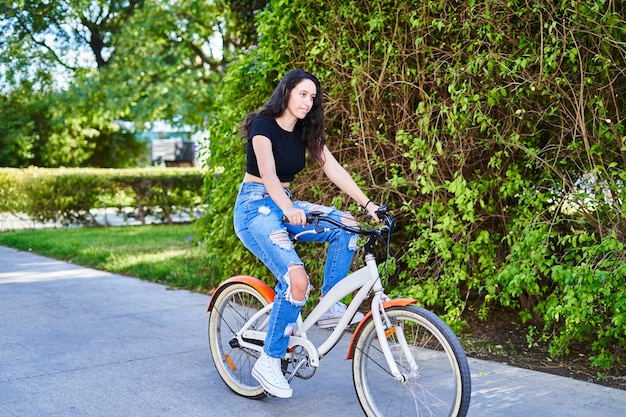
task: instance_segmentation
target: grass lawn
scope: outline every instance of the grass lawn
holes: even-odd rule
[[[185,288],[195,291],[208,292],[220,282],[214,282],[211,266],[206,253],[193,237],[195,227],[190,224],[175,224],[173,225],[153,225],[113,227],[48,229],[9,231],[0,233],[0,245],[11,247],[22,250],[92,268],[160,283],[177,288]]]

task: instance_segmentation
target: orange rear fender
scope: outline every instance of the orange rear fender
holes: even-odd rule
[[[370,310],[361,321],[357,327],[352,337],[349,347],[348,353],[345,359],[349,360],[353,359],[353,355],[356,347],[356,342],[363,329],[368,322],[372,319],[372,313]],[[383,308],[385,309],[397,306],[406,306],[412,304],[417,304],[417,300],[408,298],[402,298],[389,301],[383,303]]]
[[[209,313],[212,309],[214,305],[214,301],[224,289],[236,283],[244,283],[249,285],[259,292],[264,299],[269,303],[273,302],[275,294],[275,291],[268,285],[259,279],[251,276],[233,276],[220,284],[213,294],[206,309],[206,313]]]

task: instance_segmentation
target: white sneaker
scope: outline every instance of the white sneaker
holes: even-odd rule
[[[290,398],[292,395],[292,389],[282,373],[281,368],[281,359],[270,357],[263,352],[255,364],[252,371],[252,375],[262,386],[268,393],[276,397],[283,398]]]
[[[346,312],[347,307],[344,303],[339,302],[335,304],[325,313],[320,318],[317,322],[317,325],[321,328],[326,328],[335,327]],[[365,317],[361,312],[357,312],[350,323],[350,325],[358,323]]]

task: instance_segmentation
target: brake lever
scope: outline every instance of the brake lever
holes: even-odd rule
[[[324,232],[324,228],[323,227],[319,225],[319,216],[323,214],[322,212],[317,211],[313,211],[307,215],[307,223],[313,225],[315,232],[319,234],[320,233]]]
[[[380,220],[381,220],[386,224],[390,231],[394,228],[395,222],[395,221],[389,212],[387,207],[388,206],[385,205],[381,206],[376,210],[376,214]]]

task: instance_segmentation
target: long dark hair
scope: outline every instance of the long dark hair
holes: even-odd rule
[[[311,108],[305,118],[296,122],[302,126],[303,138],[311,158],[322,164],[324,163],[323,155],[324,139],[324,116],[322,102],[322,93],[321,84],[315,76],[303,70],[297,69],[289,72],[282,78],[267,102],[259,111],[252,112],[247,115],[240,127],[243,136],[247,137],[253,119],[259,116],[264,116],[270,118],[275,118],[281,116],[287,108],[288,102],[291,92],[295,86],[305,79],[313,81],[316,86],[316,94]]]

